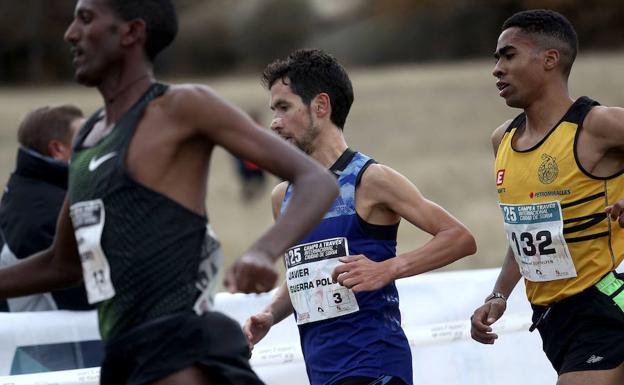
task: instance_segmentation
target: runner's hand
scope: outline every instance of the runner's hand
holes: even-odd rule
[[[248,341],[249,347],[251,351],[253,348],[258,342],[264,338],[272,326],[273,326],[274,320],[272,313],[268,312],[263,312],[252,316],[248,319],[246,321],[243,327],[243,331]]]
[[[228,270],[225,276],[224,285],[230,293],[238,292],[251,293],[258,293],[270,291],[274,287],[278,277],[278,273],[274,267],[272,259],[265,254],[253,252],[248,252],[239,258]]]
[[[389,268],[388,261],[378,262],[374,262],[362,254],[350,256],[340,257],[339,260],[344,263],[335,268],[332,274],[332,281],[353,290],[353,292],[369,291],[381,288],[391,282],[394,278]]]
[[[608,206],[605,208],[605,212],[608,213],[612,221],[616,221],[617,220],[620,227],[624,227],[624,199],[622,199],[615,203],[615,204]]]
[[[506,309],[506,301],[499,298],[490,300],[475,310],[471,318],[471,336],[474,340],[484,344],[493,344],[498,337],[498,335],[492,332],[491,325],[501,317]]]

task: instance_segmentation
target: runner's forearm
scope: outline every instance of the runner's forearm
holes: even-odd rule
[[[276,260],[282,256],[286,249],[301,239],[319,223],[322,216],[329,208],[337,195],[338,191],[335,178],[326,170],[316,167],[293,181],[294,188],[292,197],[283,215],[279,217],[274,225],[251,248],[273,257]]]
[[[506,256],[502,267],[492,292],[498,292],[503,294],[507,299],[512,292],[514,288],[522,276],[519,270],[518,265],[514,258],[512,249],[508,248]]]
[[[436,234],[432,239],[416,250],[402,254],[396,258],[388,260],[388,262],[394,264],[394,275],[395,279],[407,277],[430,271],[447,265],[461,258],[475,253],[476,249],[476,245],[473,237],[468,230],[462,226],[458,226],[443,230]]]
[[[80,266],[60,266],[54,262],[54,256],[53,249],[50,248],[27,258],[13,265],[0,269],[0,298],[10,298],[40,293],[76,285],[82,280],[82,276]]]
[[[294,312],[293,310],[288,291],[287,284],[285,281],[278,289],[272,301],[265,309],[266,312],[270,312],[273,316],[273,324],[277,324]]]

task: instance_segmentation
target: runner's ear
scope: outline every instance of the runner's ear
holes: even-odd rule
[[[554,49],[550,49],[544,52],[544,68],[548,71],[549,71],[557,67],[560,62],[560,55],[558,50]]]
[[[133,19],[123,25],[120,30],[121,38],[121,42],[122,46],[126,47],[130,46],[134,44],[138,44],[144,47],[146,40],[146,24],[144,20],[140,19]]]

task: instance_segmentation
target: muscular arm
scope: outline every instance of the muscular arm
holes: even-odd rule
[[[493,344],[499,335],[492,333],[491,325],[501,317],[506,309],[506,300],[498,298],[494,298],[489,300],[475,310],[471,318],[471,335],[474,340],[484,344]],[[517,263],[514,258],[512,249],[508,248],[504,262],[492,292],[497,292],[503,294],[507,299],[521,277]]]
[[[262,311],[272,314],[273,324],[277,324],[293,313],[293,308],[290,299],[286,281],[281,285],[280,285],[277,291],[270,304]]]
[[[371,179],[371,191],[375,196],[375,200],[418,228],[432,235],[432,239],[419,248],[400,255],[395,259],[390,259],[396,270],[395,279],[415,275],[444,266],[458,259],[476,253],[476,244],[474,238],[466,227],[440,206],[422,196],[419,190],[406,178],[390,168],[384,166],[380,166],[370,170],[375,172],[370,174]]]
[[[509,297],[518,282],[522,276],[519,270],[518,265],[515,259],[511,248],[508,248],[506,254],[501,270],[494,285],[493,292],[498,292],[502,294],[507,298]]]
[[[465,226],[438,205],[424,198],[415,186],[405,177],[388,167],[380,165],[371,165],[363,177],[356,200],[361,200],[363,205],[371,207],[371,212],[382,212],[381,216],[399,219],[404,218],[416,227],[434,236],[433,238],[422,246],[416,249],[379,263],[375,263],[360,257],[347,257],[342,259],[347,263],[336,268],[333,275],[334,279],[355,291],[372,290],[382,286],[396,279],[426,272],[446,265],[460,258],[475,253],[476,247],[474,238]]]
[[[82,275],[80,261],[73,232],[73,228],[69,216],[68,203],[66,199],[60,212],[54,241],[51,247],[22,260],[16,264],[0,269],[0,298],[9,298],[50,291],[55,289],[59,289],[78,284],[82,279]]]
[[[593,138],[596,143],[597,149],[602,152],[607,152],[611,150],[615,150],[620,152],[624,152],[624,108],[618,107],[595,106],[588,114],[583,124],[583,129],[587,131]]]
[[[589,112],[584,122],[577,150],[581,163],[585,169],[597,176],[609,176],[614,175],[624,169],[624,108],[596,106]],[[609,204],[605,209],[612,220],[618,222],[620,227],[624,227],[624,196],[611,196],[609,200]]]
[[[267,334],[272,326],[280,322],[288,316],[292,314],[293,310],[289,295],[286,281],[278,288],[278,289],[270,304],[261,312],[250,317],[244,324],[243,329],[251,349]],[[272,205],[273,215],[276,220],[279,216],[281,207],[287,187],[287,182],[282,182],[273,190],[271,199]]]
[[[513,251],[508,247],[502,268],[495,285],[493,291],[502,293],[507,299],[521,277],[517,263],[514,258]],[[492,135],[492,143],[495,157],[496,156],[500,143],[505,132],[512,120],[508,120],[495,130]]]
[[[289,295],[286,281],[279,287],[272,301],[263,312],[271,314],[273,324],[279,323],[289,315],[292,314],[293,310]],[[282,204],[288,186],[287,182],[282,182],[275,187],[271,194],[273,216],[276,221],[279,218]]]
[[[254,345],[264,338],[272,326],[280,322],[293,312],[289,296],[286,281],[279,288],[271,303],[261,312],[248,318],[243,326],[243,331],[248,341],[250,349],[253,349]]]
[[[474,340],[484,344],[493,344],[498,337],[492,330],[491,325],[501,317],[506,309],[506,300],[498,298],[494,298],[486,302],[475,310],[471,318],[471,335]],[[507,299],[521,277],[517,263],[514,258],[513,251],[508,247],[503,265],[494,286],[493,291],[503,294]],[[496,129],[492,135],[492,143],[495,156],[505,131],[511,121],[507,121]]]
[[[337,185],[334,177],[317,163],[294,147],[267,130],[261,129],[244,113],[215,94],[207,88],[197,86],[185,88],[176,104],[176,112],[185,122],[185,126],[193,127],[197,132],[198,136],[209,142],[220,146],[237,156],[248,160],[271,173],[291,182],[295,187],[288,209],[250,248],[233,266],[228,279],[228,288],[233,291],[265,291],[272,288],[277,274],[269,274],[267,269],[272,268],[273,263],[287,248],[300,239],[318,223],[338,193]],[[261,270],[261,274],[256,274],[257,270]]]
[[[221,146],[236,156],[249,160],[273,174],[294,184],[295,190],[288,208],[272,227],[253,245],[251,249],[272,257],[280,256],[288,247],[301,238],[318,223],[337,195],[338,191],[335,178],[317,163],[296,148],[270,132],[257,126],[248,116],[232,105],[217,96],[206,88],[195,88],[186,102],[193,113],[193,123],[204,137],[214,143]]]

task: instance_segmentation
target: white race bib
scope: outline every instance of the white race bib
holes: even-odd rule
[[[341,264],[339,257],[348,255],[348,248],[347,239],[343,237],[338,237],[295,246],[289,249],[285,254],[285,258],[287,269],[287,284],[292,305],[297,315],[297,324],[303,324],[337,317],[358,311],[359,307],[355,296],[352,290],[332,282],[331,276],[334,269]]]
[[[84,283],[86,288],[88,301],[91,305],[114,297],[115,291],[110,276],[110,267],[106,257],[101,246],[101,238],[105,220],[105,209],[102,199],[79,202],[72,205],[70,209],[70,213],[75,232],[75,236],[82,264]]]
[[[500,204],[503,213],[505,229],[508,241],[523,276],[529,281],[540,282],[572,278],[577,276],[575,267],[563,235],[563,223],[560,203],[557,201],[552,202],[529,204]]]
[[[223,265],[224,257],[220,244],[210,224],[207,224],[206,231],[206,235],[202,249],[201,258],[198,269],[198,277],[196,283],[196,288],[202,292],[194,304],[194,310],[196,314],[201,315],[211,310],[214,306],[214,299],[215,295],[218,290],[218,283],[217,276]]]

